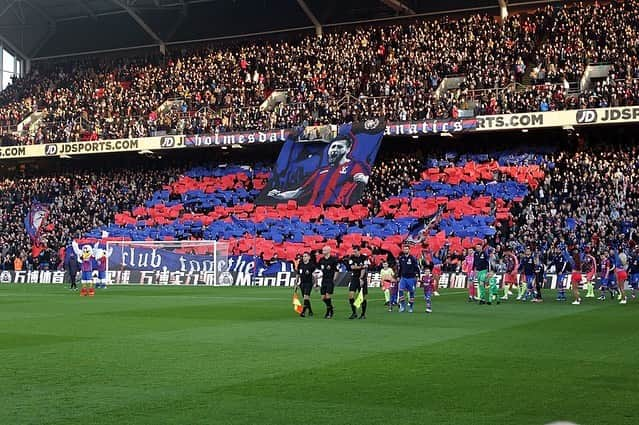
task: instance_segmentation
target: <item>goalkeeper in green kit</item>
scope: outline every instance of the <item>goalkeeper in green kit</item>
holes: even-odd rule
[[[479,293],[480,304],[485,304],[489,301],[487,283],[489,267],[489,255],[487,249],[483,249],[481,244],[477,244],[475,248],[473,266],[474,271],[476,272],[476,276]]]
[[[487,287],[485,290],[488,298],[486,303],[490,305],[493,301],[500,305],[499,289],[500,291],[499,279],[493,270],[487,273]]]

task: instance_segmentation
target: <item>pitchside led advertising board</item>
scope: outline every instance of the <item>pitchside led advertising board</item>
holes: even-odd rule
[[[384,132],[384,137],[416,136],[434,134],[452,134],[468,132],[479,132],[513,130],[531,130],[545,128],[575,127],[589,125],[626,124],[639,122],[639,106],[621,107],[510,114],[479,116],[473,118],[395,122],[387,123]],[[45,157],[53,157],[127,152],[158,151],[172,149],[182,149],[284,142],[291,133],[295,133],[299,129],[279,129],[267,131],[257,131],[188,135],[173,135],[137,138],[45,144],[41,145],[11,146],[0,146],[0,160]]]
[[[295,274],[289,271],[279,272],[272,275],[259,274],[255,271],[224,271],[215,278],[213,273],[204,271],[196,272],[145,270],[133,270],[115,271],[108,271],[108,285],[193,286],[253,286],[276,287],[293,287],[296,281]],[[69,274],[63,271],[43,271],[0,271],[0,284],[44,284],[69,285]],[[461,289],[467,288],[470,282],[466,274],[462,273],[443,273],[438,282],[438,288]],[[335,275],[335,282],[337,286],[347,287],[350,280],[350,273],[342,272]],[[544,283],[544,289],[557,289],[557,274],[548,274]],[[380,287],[380,273],[371,273],[369,286],[375,288]],[[504,274],[496,274],[496,279],[501,283]],[[563,287],[569,287],[570,282],[566,281]]]

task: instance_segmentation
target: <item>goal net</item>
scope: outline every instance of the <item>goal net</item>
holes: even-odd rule
[[[224,271],[228,263],[228,243],[209,240],[199,240],[195,241],[109,241],[106,245],[108,255],[107,262],[107,276],[109,284],[178,285],[218,285],[220,273]]]

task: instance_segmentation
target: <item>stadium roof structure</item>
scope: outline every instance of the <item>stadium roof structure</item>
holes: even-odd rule
[[[212,40],[297,30],[315,30],[343,24],[415,15],[435,14],[449,11],[498,10],[498,0],[269,0],[0,0],[0,42],[19,56],[33,60],[111,50],[173,45],[194,41]],[[554,2],[547,0],[528,1],[522,0],[510,0],[509,6],[527,4],[531,6]]]

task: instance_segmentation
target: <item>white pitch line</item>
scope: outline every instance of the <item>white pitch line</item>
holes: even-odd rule
[[[259,297],[237,296],[208,296],[204,294],[202,295],[179,295],[181,294],[163,295],[152,294],[148,295],[141,295],[142,297],[151,298],[164,298],[168,297],[196,299],[203,300],[211,299],[218,300],[233,300],[278,301],[282,301],[284,297]],[[44,298],[44,297],[48,298],[53,296],[60,297],[66,297],[70,299],[72,297],[79,297],[78,293],[71,293],[71,291],[63,293],[40,293],[24,295],[26,294],[0,294],[0,296],[17,298],[26,297],[31,298],[35,297]],[[440,294],[439,297],[443,296],[447,296],[465,294],[463,291],[445,292]],[[369,301],[384,301],[384,298],[368,298]],[[121,292],[112,294],[119,296],[124,296],[127,292]],[[99,292],[95,297],[100,298]],[[336,299],[342,299],[341,296]],[[331,297],[334,299],[337,297]]]

